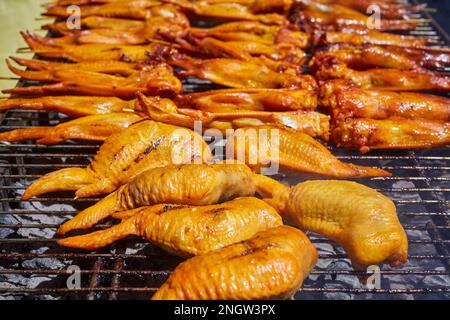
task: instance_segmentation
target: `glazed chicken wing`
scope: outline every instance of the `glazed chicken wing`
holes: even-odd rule
[[[76,236],[58,240],[58,244],[69,247],[93,250],[105,246],[129,235],[138,235],[170,252],[183,257],[187,257],[202,254],[219,249],[225,246],[248,239],[260,231],[279,226],[283,223],[281,218],[275,210],[263,201],[255,198],[244,198],[235,199],[221,204],[202,206],[196,206],[161,204],[150,207],[142,207],[122,214],[126,217],[132,215],[121,223],[108,229],[91,233],[86,235]]]
[[[178,96],[175,102],[180,108],[192,108],[207,112],[228,112],[248,110],[261,111],[272,111],[315,110],[317,106],[317,95],[309,90],[268,89],[224,89],[222,90],[215,90],[182,95]]]
[[[296,131],[301,131],[313,136],[318,136],[328,140],[329,126],[329,117],[323,114],[317,112],[300,110],[288,112],[251,111],[241,110],[226,112],[205,112],[200,110],[188,109],[179,109],[170,99],[162,99],[158,97],[147,97],[138,92],[138,109],[155,121],[174,124],[190,128],[195,128],[196,121],[201,121],[202,127],[214,128],[226,133],[226,129],[231,129],[249,126],[256,127],[268,124],[284,127],[292,128]]]
[[[129,181],[138,174],[150,168],[163,167],[172,164],[207,162],[212,158],[209,148],[201,137],[193,131],[175,126],[156,122],[149,120],[143,120],[107,138],[95,156],[91,164],[85,168],[66,168],[44,175],[27,188],[22,198],[26,200],[38,195],[50,192],[65,190],[76,190],[76,197],[88,197],[112,192],[123,184]]]
[[[273,163],[278,163],[280,167],[297,171],[314,173],[318,174],[343,178],[354,177],[389,176],[390,173],[381,169],[361,166],[341,162],[323,145],[311,137],[300,132],[294,132],[290,130],[285,130],[273,127],[264,126],[255,128],[244,128],[236,130],[233,135],[227,139],[227,157],[231,151],[231,156],[240,161],[245,161],[247,165],[258,171],[264,171],[264,169]]]
[[[35,61],[31,64],[26,64],[28,67],[38,65],[37,70],[21,70],[8,63],[10,70],[24,79],[46,82],[53,82],[54,84],[38,86],[18,87],[6,90],[2,92],[20,95],[32,95],[36,96],[50,93],[53,94],[71,94],[105,96],[113,96],[125,99],[133,99],[138,91],[150,95],[169,93],[180,93],[182,89],[181,81],[174,75],[171,67],[163,63],[141,65],[138,70],[132,70],[127,63],[99,61],[94,63],[81,63],[75,64]],[[122,72],[127,75],[115,75]],[[86,71],[89,68],[96,71]],[[118,67],[114,64],[120,64]]]
[[[352,117],[357,118],[386,119],[390,117],[395,116],[418,120],[433,120],[450,121],[450,99],[445,97],[427,94],[404,92],[398,92],[358,88],[338,80],[333,81],[328,81],[321,85],[321,97],[320,104],[325,107],[329,108],[333,121],[340,121]]]
[[[54,111],[62,113],[72,117],[79,117],[98,114],[102,114],[126,112],[134,112],[134,100],[127,101],[114,97],[103,97],[67,96],[44,96],[26,99],[20,98],[12,98],[4,100],[0,100],[0,110],[18,109],[27,110],[41,110]]]
[[[446,145],[450,143],[450,122],[445,122],[434,120],[412,120],[399,117],[391,117],[391,118],[380,120],[361,118],[348,119],[337,122],[332,130],[333,141],[339,146],[359,149],[360,151],[364,153],[374,149],[395,149],[418,148],[427,148],[435,146]]]
[[[388,68],[404,70],[426,68],[443,68],[450,64],[450,54],[441,52],[432,52],[418,49],[387,46],[365,45],[358,46],[345,44],[332,45],[315,53],[313,60],[319,63],[328,57],[332,57],[344,63],[351,68],[359,70],[371,68]]]
[[[395,205],[390,199],[378,192],[361,184],[349,181],[323,180],[306,181],[290,188],[265,176],[255,175],[257,190],[262,196],[267,197],[266,201],[277,209],[284,219],[304,229],[318,233],[339,243],[346,251],[355,269],[364,270],[369,266],[384,263],[394,266],[398,266],[406,262],[408,251],[408,241],[404,230],[397,217]]]
[[[344,79],[352,81],[356,86],[367,89],[375,89],[401,91],[428,90],[450,90],[450,76],[443,74],[425,70],[410,70],[386,69],[378,68],[361,71],[355,70],[348,67],[343,63],[332,57],[328,57],[317,62],[315,72],[316,78],[321,80],[340,79]]]
[[[297,229],[287,226],[280,226],[259,233],[249,240],[231,245],[190,259],[180,264],[173,272],[168,279],[153,296],[152,300],[201,300],[258,299],[279,299],[291,297],[301,286],[303,281],[315,265],[318,255],[316,250],[304,233]]]
[[[123,211],[161,203],[200,205],[207,205],[225,201],[242,196],[254,196],[255,189],[251,170],[243,164],[189,164],[178,166],[168,166],[161,168],[154,168],[143,172],[96,204],[84,210],[59,228],[58,233],[63,234],[76,229],[84,229],[88,228],[117,211]]]
[[[74,139],[83,140],[90,140],[103,141],[113,134],[143,119],[143,118],[133,113],[129,112],[127,113],[113,113],[88,116],[65,122],[52,127],[35,127],[13,130],[0,133],[0,141],[6,141],[13,142],[31,139],[35,139],[38,144],[54,144],[66,140]]]
[[[194,76],[198,78],[208,80],[214,83],[234,88],[274,88],[305,89],[316,90],[317,84],[311,75],[298,75],[287,72],[279,73],[272,70],[265,65],[256,63],[224,58],[220,59],[195,60],[187,56],[181,55],[177,55],[170,58],[170,63],[184,69],[183,74],[189,76]]]

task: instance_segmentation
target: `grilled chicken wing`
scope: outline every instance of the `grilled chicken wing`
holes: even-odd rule
[[[255,191],[251,170],[243,164],[188,164],[179,166],[168,166],[161,168],[154,168],[143,172],[96,204],[82,211],[72,219],[65,223],[58,229],[58,233],[64,234],[72,230],[88,228],[117,211],[129,210],[143,206],[147,206],[162,203],[198,205],[207,205],[225,201],[242,196],[253,196]]]
[[[377,90],[368,90],[355,87],[339,80],[329,81],[321,85],[321,95],[320,104],[328,108],[332,115],[333,121],[341,121],[345,119],[353,117],[357,118],[386,119],[393,116],[398,116],[410,119],[423,120],[433,120],[450,121],[450,99],[442,96],[438,96],[427,94],[404,92],[397,92]]]
[[[181,108],[192,108],[207,112],[236,112],[245,110],[262,111],[272,111],[315,110],[317,106],[317,95],[309,90],[268,89],[224,89],[222,90],[216,90],[180,95],[176,98],[175,103]],[[0,102],[0,110],[1,108],[1,100]]]
[[[333,140],[338,146],[356,148],[364,153],[374,149],[395,149],[418,148],[427,148],[435,146],[446,145],[450,143],[450,122],[445,122],[433,120],[412,120],[399,117],[393,117],[383,120],[379,120],[362,118],[346,119],[335,124],[332,133]]]
[[[351,68],[360,70],[363,69],[379,67],[382,68],[390,68],[404,70],[426,68],[443,68],[450,64],[450,54],[441,52],[432,52],[418,49],[386,46],[378,46],[369,44],[357,46],[346,44],[332,45],[315,53],[314,57],[314,61],[319,64],[327,57],[332,57],[344,63]]]
[[[325,4],[310,0],[299,0],[292,7],[289,18],[290,22],[297,25],[302,28],[319,29],[332,29],[341,28],[345,26],[367,27],[369,17],[366,15],[350,8],[337,4]],[[413,30],[419,22],[413,19],[405,20],[406,19],[392,20],[382,19],[380,22],[379,30],[387,31],[390,30]]]
[[[295,132],[267,126],[253,128],[244,128],[236,130],[233,135],[227,139],[227,156],[230,149],[233,156],[240,161],[245,161],[247,165],[257,170],[263,171],[266,167],[273,163],[277,163],[283,168],[294,170],[344,178],[353,177],[390,176],[390,173],[381,169],[360,166],[341,162],[324,146],[314,139],[307,135],[300,132]]]
[[[424,38],[411,37],[368,29],[347,28],[343,28],[338,31],[326,31],[321,37],[323,38],[319,40],[325,42],[325,44],[331,44],[344,43],[356,45],[368,44],[381,45],[386,45],[402,47],[423,48],[429,50],[433,50],[430,48],[426,48],[428,40]]]
[[[360,184],[349,181],[321,180],[307,181],[290,188],[265,176],[255,175],[257,190],[262,196],[267,197],[266,201],[277,209],[286,220],[300,227],[323,235],[339,243],[346,251],[355,269],[364,270],[369,266],[384,263],[394,266],[398,266],[406,262],[407,258],[408,244],[406,234],[398,219],[395,206],[391,200],[377,191]]]
[[[53,84],[38,86],[19,87],[3,90],[3,92],[20,95],[41,95],[50,93],[107,96],[113,96],[125,99],[133,99],[138,91],[147,94],[154,94],[181,93],[182,89],[181,81],[174,75],[171,67],[163,63],[159,63],[151,65],[141,65],[138,70],[133,70],[127,63],[99,61],[94,63],[82,63],[74,64],[38,61],[34,61],[30,63],[25,63],[28,67],[37,65],[37,70],[33,71],[27,70],[21,70],[8,63],[10,70],[25,79],[46,82],[55,82]],[[125,75],[114,75],[106,73],[122,73]],[[88,67],[96,71],[87,71]]]
[[[348,67],[331,56],[316,62],[317,69],[315,72],[316,77],[321,80],[340,79],[344,79],[349,80],[359,87],[369,89],[381,89],[399,91],[428,90],[450,90],[450,77],[441,73],[423,70],[409,71],[411,70],[386,69],[378,68],[361,71],[355,70]]]
[[[29,110],[43,110],[54,111],[62,113],[72,117],[79,117],[98,114],[102,114],[126,112],[133,112],[135,101],[133,100],[128,101],[113,97],[95,97],[73,96],[44,96],[42,97],[38,97],[26,99],[16,98],[12,98],[4,100],[0,100],[0,110],[18,109]]]
[[[95,5],[81,5],[80,10],[82,17],[97,16],[133,19],[144,20],[156,14],[160,11],[161,2],[150,0],[134,0],[130,1],[126,1],[106,3]],[[58,6],[52,6],[48,7],[46,12],[42,15],[62,18],[69,18],[73,12],[63,5]],[[156,7],[156,10],[151,9]]]
[[[132,215],[121,223],[108,229],[91,233],[86,235],[76,236],[58,240],[58,244],[65,246],[92,250],[105,246],[129,235],[138,235],[170,252],[183,257],[187,257],[202,254],[219,249],[225,246],[248,239],[260,231],[279,226],[283,223],[281,218],[275,210],[263,201],[255,198],[238,198],[225,203],[205,206],[196,206],[161,204],[150,207],[143,207],[122,213],[126,216]]]
[[[279,73],[272,70],[264,64],[242,61],[234,59],[218,59],[196,60],[184,55],[173,55],[170,59],[170,63],[184,69],[183,74],[189,76],[193,76],[210,81],[214,83],[234,88],[280,88],[316,90],[317,84],[311,75],[298,75],[287,72]]]
[[[318,112],[302,110],[287,112],[249,111],[241,110],[226,112],[207,112],[191,109],[178,109],[176,105],[169,99],[162,99],[158,97],[147,97],[138,92],[138,109],[155,121],[179,125],[190,128],[195,128],[196,121],[201,121],[202,127],[213,128],[226,132],[226,130],[248,126],[255,127],[268,124],[291,128],[297,131],[301,131],[313,136],[318,136],[328,140],[329,128],[329,117]]]
[[[145,27],[147,21],[151,20],[151,18],[145,21],[125,19],[115,18],[111,18],[95,16],[91,16],[80,19],[80,26],[81,30],[98,29],[121,30],[128,30],[141,29]],[[69,28],[67,22],[63,21],[64,22],[55,22],[43,25],[42,28],[51,32],[61,34],[63,35],[68,33],[72,33],[74,30]]]
[[[86,197],[109,193],[131,180],[136,175],[148,169],[173,164],[205,162],[211,159],[210,150],[202,138],[191,130],[148,120],[143,120],[109,137],[100,148],[91,164],[85,168],[67,168],[50,173],[43,176],[28,187],[22,197],[24,201],[38,195],[50,192],[65,190],[76,190],[76,197]]]
[[[94,115],[88,116],[62,123],[53,127],[34,127],[22,129],[18,129],[0,133],[0,141],[6,141],[13,142],[30,139],[35,139],[38,144],[54,144],[66,140],[74,139],[85,140],[93,140],[102,141],[117,132],[143,119],[143,118],[131,112],[125,113],[111,113],[103,115]]]
[[[302,283],[316,263],[318,255],[316,250],[304,233],[294,228],[287,226],[280,226],[259,233],[249,240],[231,245],[190,259],[180,264],[174,271],[167,280],[153,296],[152,300],[159,300],[244,299],[278,299],[290,297],[301,287]]]
[[[89,61],[122,61],[126,62],[147,61],[151,61],[156,56],[162,56],[165,54],[164,50],[168,50],[167,46],[162,46],[158,44],[152,44],[140,46],[136,45],[123,45],[101,44],[86,44],[82,45],[66,44],[54,44],[54,40],[50,38],[41,37],[35,34],[29,32],[27,33],[21,33],[24,39],[33,52],[42,57],[49,58],[64,58],[74,62]]]

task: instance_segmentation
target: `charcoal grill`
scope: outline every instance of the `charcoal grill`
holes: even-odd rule
[[[37,145],[31,142],[7,144],[0,144],[0,299],[148,299],[181,260],[137,238],[129,238],[102,250],[91,252],[63,248],[55,244],[54,236],[57,226],[72,215],[92,204],[99,199],[73,199],[73,194],[62,192],[21,202],[20,196],[29,183],[45,173],[66,167],[87,165],[98,148],[99,144],[69,141],[51,146]],[[380,151],[362,155],[354,151],[334,149],[333,153],[341,160],[368,166],[377,166],[392,171],[393,177],[361,179],[357,181],[378,190],[391,198],[397,206],[399,217],[408,235],[410,249],[408,263],[399,268],[380,267],[380,287],[373,289],[367,287],[365,279],[370,273],[353,271],[349,260],[341,248],[332,241],[312,233],[308,234],[319,251],[319,262],[294,298],[303,299],[450,299],[450,213],[449,204],[450,182],[450,158],[449,147],[426,150]],[[54,125],[67,120],[63,115],[53,112],[10,110],[0,115],[1,131],[41,125]],[[436,21],[417,27],[411,35],[434,39],[437,45],[450,45],[450,38]],[[69,266],[79,268],[81,287],[67,287]],[[304,175],[298,173],[277,176],[278,180],[293,184],[305,179]],[[205,89],[206,84],[187,81],[186,88],[197,90]],[[432,19],[429,14],[425,13],[419,17]],[[101,224],[96,228],[105,228],[110,224]]]

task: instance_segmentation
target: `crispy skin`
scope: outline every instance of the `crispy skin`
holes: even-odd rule
[[[175,102],[180,107],[192,108],[208,112],[228,112],[245,110],[266,111],[316,110],[317,105],[317,94],[308,90],[267,89],[223,89],[182,95],[178,96]]]
[[[388,68],[404,70],[427,68],[443,68],[450,64],[450,54],[439,52],[430,52],[418,49],[387,46],[380,46],[368,44],[359,46],[346,44],[338,44],[329,46],[315,53],[314,60],[319,63],[323,60],[329,57],[335,58],[351,68],[361,70],[371,68]]]
[[[375,89],[401,91],[428,90],[450,90],[450,77],[446,75],[435,72],[423,70],[419,70],[411,71],[407,70],[387,69],[378,68],[361,71],[354,70],[332,57],[328,57],[317,62],[318,67],[314,75],[320,80],[343,79],[352,81],[356,86],[367,89]]]
[[[123,30],[136,29],[143,28],[145,25],[145,21],[114,18],[101,17],[97,16],[91,16],[80,19],[80,26],[82,30],[97,29]],[[55,22],[43,25],[42,28],[50,31],[54,33],[64,34],[73,32],[73,30],[68,28],[66,21],[61,22]]]
[[[33,52],[42,57],[49,58],[64,58],[74,62],[89,61],[97,61],[101,60],[108,61],[122,61],[126,62],[149,61],[153,61],[155,56],[163,56],[167,47],[158,44],[138,45],[124,45],[102,44],[86,44],[82,45],[68,44],[52,44],[52,38],[45,38],[29,32],[25,33],[20,33]]]
[[[113,97],[99,97],[71,96],[44,96],[42,97],[38,97],[26,99],[20,98],[13,98],[5,100],[0,100],[0,110],[18,109],[29,110],[41,110],[54,111],[62,113],[72,117],[79,117],[98,114],[102,114],[126,112],[134,112],[134,100],[128,101]]]
[[[288,226],[280,226],[259,233],[249,240],[236,244],[192,258],[180,264],[174,271],[169,278],[152,297],[153,300],[198,300],[207,299],[211,300],[246,299],[279,299],[291,297],[300,287],[302,283],[314,266],[317,260],[317,251],[303,232]]]
[[[309,136],[300,132],[295,132],[267,126],[255,128],[244,128],[236,130],[233,135],[227,141],[227,153],[229,149],[234,157],[240,161],[245,161],[247,165],[259,171],[273,163],[277,163],[283,168],[304,172],[307,172],[342,178],[354,177],[389,176],[389,172],[377,168],[365,167],[341,162],[335,157],[331,153],[327,148],[317,141]],[[260,139],[261,135],[265,139]],[[266,134],[267,138],[263,135]]]
[[[93,63],[80,63],[76,64],[60,63],[40,62],[34,61],[33,64],[40,64],[40,69],[36,71],[21,70],[8,63],[10,70],[21,77],[28,80],[34,80],[46,82],[51,82],[54,84],[23,87],[18,87],[11,89],[3,90],[3,92],[19,95],[44,95],[49,93],[58,94],[92,95],[97,96],[112,96],[127,99],[133,99],[138,91],[150,95],[173,93],[182,93],[182,82],[174,75],[171,67],[163,63],[158,63],[154,65],[147,65],[135,66],[138,70],[134,70],[129,66],[122,66],[128,64],[120,62],[111,63],[111,67],[104,61],[100,61]],[[127,76],[112,75],[108,73],[122,73]],[[86,71],[87,67],[91,67],[93,71]]]
[[[128,1],[107,3],[96,5],[84,5],[80,7],[80,11],[83,17],[94,16],[98,16],[144,20],[153,15],[151,8],[160,6],[162,2],[147,0],[137,0],[135,1]],[[43,13],[44,16],[49,16],[61,18],[69,18],[73,12],[72,10],[67,10],[66,6],[60,5],[62,6],[52,6],[48,8],[46,12]]]
[[[399,266],[407,261],[408,245],[406,234],[397,217],[395,205],[390,199],[378,192],[361,184],[349,181],[325,180],[306,181],[290,188],[276,181],[264,176],[255,175],[257,190],[262,196],[267,197],[266,201],[276,208],[286,220],[304,229],[319,233],[337,242],[343,247],[350,259],[355,269],[364,270],[369,266],[384,263],[394,266]]]
[[[117,211],[129,210],[143,206],[147,206],[162,203],[197,205],[207,205],[225,201],[242,196],[254,196],[255,188],[251,170],[243,164],[188,164],[179,166],[168,166],[161,168],[154,168],[143,172],[111,194],[94,205],[82,211],[72,219],[65,223],[58,229],[58,233],[63,234],[76,229],[84,229],[88,228]]]
[[[364,153],[374,149],[396,149],[419,148],[429,148],[435,146],[446,145],[450,143],[450,122],[445,122],[433,120],[413,120],[397,117],[392,117],[384,120],[367,119],[363,118],[347,119],[336,124],[332,130],[332,137],[334,142],[339,146],[358,149]]]
[[[0,133],[0,140],[5,141],[13,142],[31,139],[35,140],[40,144],[54,144],[66,140],[74,139],[83,140],[90,140],[103,141],[113,134],[143,119],[143,118],[133,113],[130,112],[126,113],[111,113],[103,115],[92,115],[65,122],[52,127],[35,127],[22,129],[18,129]]]
[[[184,55],[175,55],[170,59],[170,63],[184,69],[183,74],[211,81],[211,82],[233,88],[280,88],[317,90],[317,84],[311,75],[298,75],[287,72],[279,73],[272,70],[264,64],[242,61],[234,59],[218,59],[196,60]]]
[[[345,43],[357,45],[367,44],[382,45],[388,45],[401,47],[424,48],[427,44],[427,38],[421,38],[411,37],[366,29],[359,30],[354,28],[344,28],[339,31],[325,31],[324,38],[325,43],[333,44],[340,43]]]
[[[168,123],[173,123],[190,128],[195,128],[195,121],[201,121],[204,127],[219,129],[223,132],[229,129],[251,126],[257,127],[263,125],[276,125],[280,127],[285,127],[304,132],[312,136],[318,136],[328,140],[329,126],[329,117],[318,112],[301,110],[288,112],[248,111],[240,110],[225,112],[205,112],[200,110],[188,109],[179,109],[170,99],[162,99],[158,97],[146,97],[138,92],[138,101],[139,109],[153,120]]]
[[[330,109],[333,121],[341,121],[345,119],[353,117],[357,118],[386,119],[393,116],[398,116],[410,119],[423,120],[433,120],[450,121],[450,99],[442,96],[438,96],[427,94],[403,92],[396,92],[370,89],[372,90],[357,88],[337,80],[335,81],[328,81],[321,85],[321,105]]]
[[[76,197],[88,197],[112,192],[123,184],[129,181],[138,174],[150,168],[161,167],[176,163],[190,163],[194,161],[209,161],[211,157],[210,150],[201,137],[190,130],[149,120],[143,120],[109,137],[100,148],[91,164],[85,168],[67,168],[50,173],[43,176],[28,187],[22,197],[24,201],[40,194],[63,190],[76,190]]]
[[[323,4],[316,1],[308,0],[302,0],[296,2],[292,7],[289,17],[290,22],[304,28],[317,29],[334,29],[348,26],[367,27],[368,16],[355,10],[349,8],[338,4]],[[404,20],[406,19],[393,20],[381,19],[379,29],[384,31],[393,30],[411,30],[415,28],[417,24],[417,22],[413,20]]]
[[[183,257],[187,257],[206,253],[243,240],[249,239],[260,231],[281,225],[282,221],[276,210],[263,201],[256,198],[247,198],[243,197],[219,204],[203,206],[192,206],[169,204],[161,204],[150,207],[143,207],[124,213],[133,215],[121,223],[108,229],[80,236],[76,236],[58,240],[58,244],[69,247],[93,250],[107,245],[132,234],[138,235],[170,252]]]

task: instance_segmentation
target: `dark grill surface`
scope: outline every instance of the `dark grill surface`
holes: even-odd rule
[[[21,201],[20,196],[29,183],[45,173],[66,167],[88,165],[99,144],[82,142],[69,142],[52,146],[43,146],[27,142],[0,145],[0,299],[62,299],[148,299],[181,260],[137,238],[129,238],[102,250],[89,252],[59,247],[54,241],[56,227],[77,212],[93,204],[97,199],[73,199],[73,193],[57,193],[36,198],[29,201]],[[294,298],[303,299],[450,299],[450,156],[448,147],[425,150],[381,151],[362,155],[355,151],[336,149],[332,151],[342,160],[370,166],[378,166],[391,171],[394,176],[385,178],[360,179],[356,180],[378,190],[391,198],[397,206],[399,217],[408,235],[410,249],[408,263],[399,268],[381,267],[380,277],[381,285],[379,289],[367,289],[365,278],[370,274],[354,271],[342,249],[333,242],[315,234],[308,233],[320,253],[319,262]],[[61,115],[53,112],[11,110],[0,116],[1,131],[40,125],[54,125],[68,119]],[[450,43],[441,30],[433,24],[418,27],[412,34],[435,39],[438,46]],[[81,277],[81,288],[67,287],[68,266],[79,266]],[[311,177],[298,173],[290,173],[279,177],[282,181],[292,184]],[[105,228],[109,224],[102,224],[96,228]],[[193,88],[202,89],[194,83]]]

